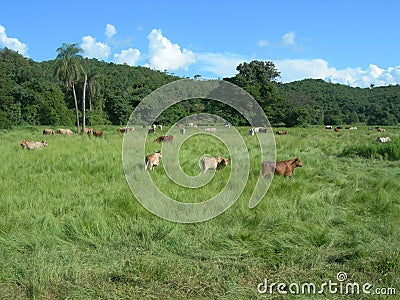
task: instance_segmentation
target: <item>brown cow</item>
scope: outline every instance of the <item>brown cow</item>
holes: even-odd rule
[[[277,131],[276,134],[281,135],[286,135],[289,133],[286,131]]]
[[[282,175],[282,174],[286,177],[292,175],[296,167],[302,167],[302,163],[299,158],[295,158],[295,159],[277,162],[268,162],[266,161],[262,162],[262,176],[266,177],[274,173],[277,175]]]
[[[378,132],[386,132],[386,130],[387,129],[378,127],[376,128]]]
[[[162,152],[160,151],[158,151],[153,154],[149,155],[146,156],[145,160],[145,164],[144,166],[146,171],[148,166],[149,167],[151,168],[149,169],[153,171],[156,166],[158,166],[159,162],[159,159],[162,158]]]
[[[154,140],[154,142],[159,142],[159,143],[163,142],[167,143],[165,142],[172,142],[173,140],[173,136],[171,135],[167,135],[169,136],[161,136]]]
[[[20,143],[22,150],[26,149],[29,150],[38,149],[43,147],[47,147],[48,146],[47,141],[46,143],[43,139],[41,142],[31,142],[24,140]]]
[[[339,127],[335,127],[334,131],[337,132],[339,132],[341,128]]]
[[[117,130],[121,133],[126,133],[134,130],[134,128],[130,127],[122,127]]]
[[[104,139],[104,132],[99,130],[94,129],[93,131],[93,135],[96,137],[103,137]]]
[[[43,135],[54,135],[55,133],[55,131],[51,129],[47,129],[47,128],[43,130]]]

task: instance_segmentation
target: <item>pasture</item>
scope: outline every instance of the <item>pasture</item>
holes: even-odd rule
[[[319,285],[330,280],[336,282],[339,271],[347,274],[347,282],[370,283],[372,293],[378,288],[394,288],[400,294],[400,157],[400,127],[389,127],[385,133],[392,141],[385,145],[374,141],[382,134],[361,125],[355,130],[328,131],[323,127],[272,129],[288,131],[288,135],[275,135],[278,161],[300,157],[304,167],[296,169],[292,177],[275,176],[266,195],[260,204],[252,209],[247,208],[251,190],[259,175],[261,164],[256,159],[256,139],[248,134],[249,128],[239,128],[248,147],[251,161],[249,181],[242,195],[232,207],[214,219],[194,224],[181,224],[164,220],[147,211],[132,195],[124,176],[121,151],[123,136],[115,127],[103,127],[104,138],[81,136],[42,135],[43,127],[29,127],[0,132],[0,299],[267,299],[271,298],[282,299],[358,299],[367,298],[396,299],[393,295],[384,296],[331,294],[327,291],[320,295],[282,295],[277,292],[260,295],[256,286],[267,278],[269,282],[298,283],[312,282]],[[165,193],[180,201],[202,201],[219,192],[229,177],[230,166],[218,171],[210,184],[198,190],[173,187],[165,174],[161,163],[150,175]],[[215,156],[229,157],[226,147],[216,139],[201,135],[188,139],[181,148],[179,160],[184,171],[193,175],[200,172],[199,155],[212,152]],[[36,150],[22,150],[19,144],[22,139],[36,141],[47,140],[48,147]],[[157,134],[146,144],[149,154],[162,146],[153,142]],[[136,128],[130,135],[146,134],[147,129]]]

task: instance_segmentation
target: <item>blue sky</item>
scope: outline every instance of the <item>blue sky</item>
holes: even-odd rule
[[[371,84],[379,85],[400,84],[400,41],[399,37],[400,19],[400,1],[392,0],[370,1],[331,0],[287,1],[208,1],[117,1],[23,1],[13,0],[0,4],[0,48],[8,47],[36,61],[50,60],[57,56],[56,50],[63,43],[76,43],[84,50],[83,55],[110,62],[149,67],[182,76],[192,76],[199,74],[205,77],[219,78],[234,76],[236,67],[241,62],[255,60],[273,61],[282,75],[277,81],[287,82],[307,78],[319,78],[353,86],[367,87]]]

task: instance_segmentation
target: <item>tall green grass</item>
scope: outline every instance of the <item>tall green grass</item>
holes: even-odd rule
[[[21,151],[19,144],[21,139],[42,140],[41,128],[32,127],[0,132],[0,159],[0,299],[245,299],[268,298],[309,299],[311,295],[259,295],[256,286],[266,278],[271,282],[299,283],[335,281],[338,271],[346,272],[351,282],[369,282],[375,287],[393,287],[400,291],[400,234],[399,161],[383,160],[374,156],[343,155],[351,146],[372,143],[378,135],[361,126],[357,132],[344,131],[336,133],[318,127],[289,129],[289,136],[276,136],[278,161],[299,156],[304,165],[296,169],[292,178],[274,177],[268,193],[257,207],[249,210],[248,201],[259,172],[255,138],[248,136],[246,127],[240,129],[249,148],[251,167],[249,182],[242,195],[232,207],[216,218],[198,224],[178,224],[161,219],[144,209],[133,196],[126,183],[121,160],[122,137],[114,127],[104,127],[105,138],[46,136],[49,147],[33,151]],[[163,191],[184,201],[200,200],[219,191],[219,183],[227,181],[230,171],[229,167],[218,172],[213,182],[196,196],[196,191],[174,188],[165,176],[162,165],[151,174]],[[180,159],[184,170],[196,174],[199,153],[206,151],[226,155],[225,146],[207,139],[208,149],[203,149],[205,136],[199,139],[189,139],[183,146]],[[333,295],[326,293],[311,297],[321,299],[354,299],[353,295]],[[394,140],[399,136],[400,128],[391,128],[387,134]],[[133,134],[145,134],[144,130],[136,129]]]

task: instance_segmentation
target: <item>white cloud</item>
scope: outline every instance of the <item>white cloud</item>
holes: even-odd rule
[[[109,56],[111,51],[110,47],[106,44],[101,42],[96,42],[96,39],[90,36],[86,36],[82,38],[82,43],[80,46],[84,51],[84,55],[85,57],[101,59],[105,59]]]
[[[266,40],[262,39],[258,42],[258,46],[260,47],[264,47],[269,45],[269,42]]]
[[[105,34],[108,39],[111,39],[117,32],[115,26],[111,24],[107,24],[105,30]]]
[[[306,78],[330,80],[334,83],[338,83],[348,85],[355,87],[369,87],[372,83],[376,86],[383,86],[393,84],[400,84],[400,66],[392,67],[385,69],[378,67],[377,65],[371,64],[365,69],[359,68],[353,68],[337,69],[328,65],[328,62],[322,59],[314,59],[310,60],[304,59],[288,59],[286,60],[279,60],[274,62],[277,68],[281,73],[281,80],[284,82],[288,82],[305,79]]]
[[[281,40],[282,44],[285,45],[295,45],[295,34],[292,30],[291,32],[286,33],[282,35]]]
[[[121,50],[123,51],[119,54],[114,54],[114,62],[118,64],[123,64],[125,63],[131,66],[133,66],[140,60],[141,56],[140,50],[136,49],[129,48],[128,50]]]
[[[242,56],[238,55],[229,53],[197,53],[196,56],[198,60],[200,70],[210,72],[214,74],[218,77],[233,77],[237,72],[236,67],[247,59]]]
[[[168,39],[162,35],[161,30],[154,29],[148,34],[149,46],[149,65],[153,68],[160,70],[175,70],[182,69],[187,70],[189,65],[196,62],[195,54],[191,51],[186,49],[181,50],[180,46],[178,44],[174,44]]]
[[[0,25],[0,46],[9,48],[10,49],[18,52],[22,55],[27,56],[27,53],[28,49],[27,45],[21,42],[16,38],[12,38],[8,37],[6,33],[6,29],[4,26]]]

